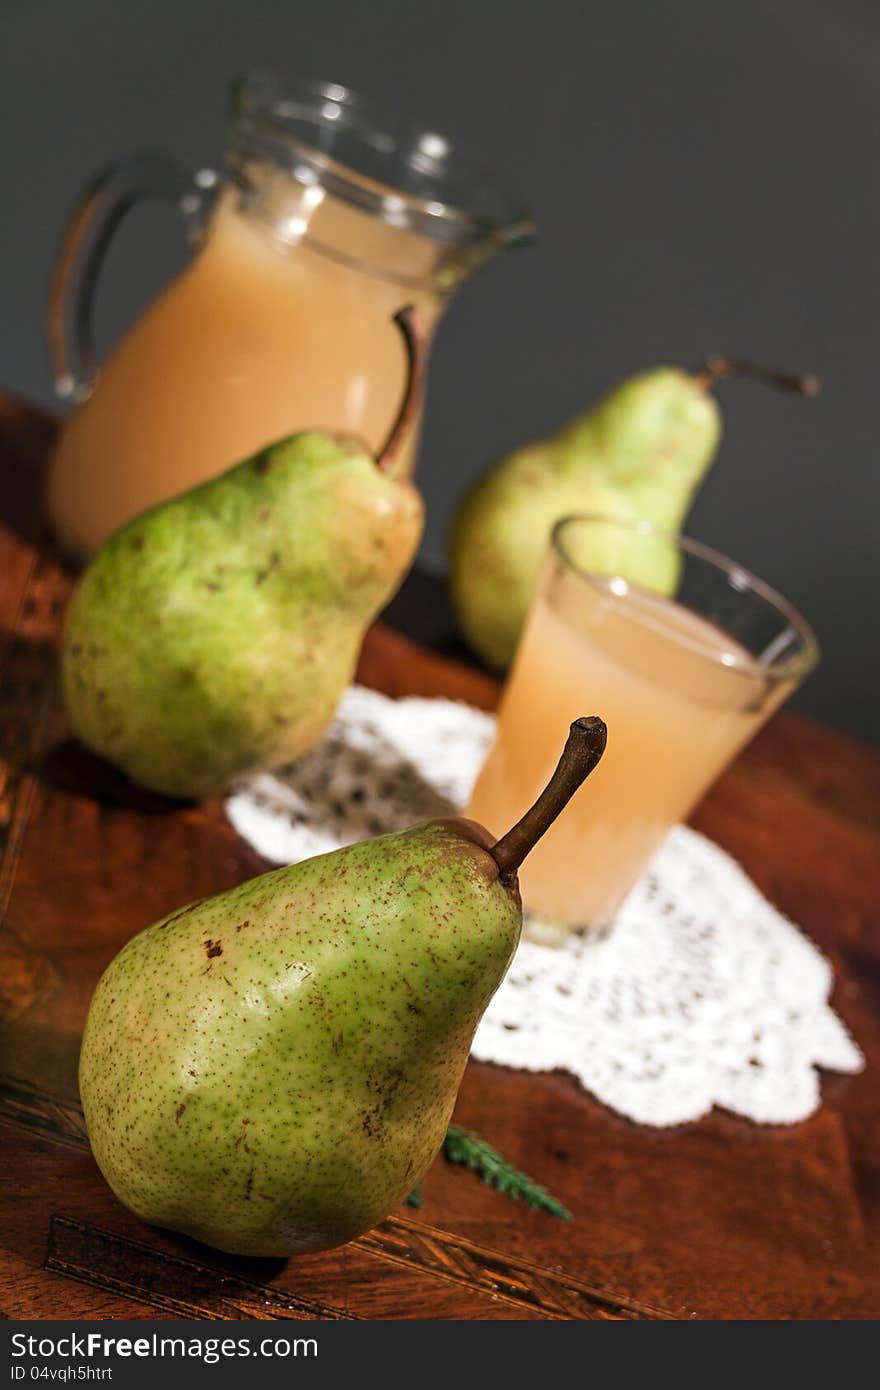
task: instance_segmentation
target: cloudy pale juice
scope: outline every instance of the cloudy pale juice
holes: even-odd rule
[[[600,714],[609,728],[605,757],[555,825],[534,850],[519,873],[525,908],[569,927],[605,928],[668,829],[685,817],[710,782],[787,694],[791,686],[768,680],[755,659],[724,632],[677,603],[614,579],[590,579],[566,571],[535,601],[500,710],[496,742],[481,773],[467,813],[499,834],[528,806],[553,769],[571,720],[580,715]]]
[[[322,205],[308,209],[307,235],[299,236],[306,219],[302,207],[290,209],[288,242],[238,209],[231,193],[223,194],[196,258],[135,324],[107,360],[94,391],[68,422],[51,465],[48,493],[50,516],[63,540],[74,550],[89,552],[123,522],[153,504],[210,477],[274,439],[303,428],[351,432],[376,451],[393,422],[405,384],[405,349],[391,319],[403,303],[416,302],[429,331],[440,310],[436,296],[395,279],[365,272],[377,233],[368,217],[317,190]],[[381,253],[416,283],[425,272],[423,239],[382,225]],[[413,436],[400,466],[408,470],[415,441]]]

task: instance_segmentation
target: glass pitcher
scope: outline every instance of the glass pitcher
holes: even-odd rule
[[[112,532],[137,513],[222,471],[275,438],[306,427],[354,434],[375,452],[396,415],[405,381],[405,349],[391,318],[406,302],[416,305],[428,339],[454,289],[499,249],[528,239],[532,224],[463,175],[444,137],[387,123],[349,89],[333,84],[286,84],[263,73],[235,83],[224,178],[207,169],[190,176],[164,156],[144,156],[107,171],[88,188],[63,241],[50,296],[48,328],[56,388],[63,398],[80,402],[63,430],[50,464],[46,492],[50,521],[68,550],[88,555]],[[140,317],[98,372],[92,356],[90,327],[95,280],[112,234],[131,205],[149,196],[169,199],[179,207],[196,253],[186,268]],[[418,431],[417,418],[397,466],[411,472]]]

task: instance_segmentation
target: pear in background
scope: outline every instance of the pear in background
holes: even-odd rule
[[[423,503],[413,486],[388,472],[399,442],[412,417],[423,368],[423,347],[414,330],[412,310],[402,310],[396,319],[407,340],[410,368],[405,401],[388,443],[375,461],[356,440],[324,433],[299,433],[272,445],[218,477],[137,517],[102,546],[79,583],[69,614],[63,653],[63,683],[68,716],[79,738],[143,786],[171,796],[200,797],[220,791],[236,775],[289,762],[317,743],[352,677],[365,629],[391,598],[412,562],[423,529]]]
[[[285,867],[175,913],[132,938],[106,970],[91,1002],[81,1053],[80,1087],[92,1152],[116,1196],[142,1218],[236,1254],[283,1256],[328,1248],[351,1239],[383,1220],[421,1179],[443,1142],[476,1026],[506,971],[520,936],[522,917],[516,869],[601,757],[607,732],[600,718],[575,721],[556,772],[534,807],[499,842],[471,820],[436,820]]]
[[[454,518],[450,553],[452,598],[461,629],[472,649],[491,667],[504,671],[512,659],[554,524],[567,514],[590,513],[644,521],[663,530],[678,533],[696,491],[716,453],[722,432],[720,411],[708,388],[720,377],[736,374],[752,375],[809,395],[819,389],[815,378],[793,376],[720,356],[695,373],[668,367],[657,368],[628,379],[557,434],[521,448],[497,464],[465,497]],[[675,547],[659,542],[650,548],[606,529],[603,538],[577,558],[583,568],[618,574],[631,582],[667,595],[675,593],[679,567]]]

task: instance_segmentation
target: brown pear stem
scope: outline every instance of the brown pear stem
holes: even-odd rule
[[[498,865],[501,883],[510,883],[516,876],[519,866],[562,811],[576,791],[600,761],[606,746],[607,730],[603,719],[594,716],[580,718],[571,724],[568,738],[557,766],[548,784],[534,804],[512,828],[488,850]]]
[[[798,374],[781,371],[761,364],[730,356],[716,354],[709,357],[703,365],[694,374],[695,380],[708,391],[721,379],[739,376],[755,379],[807,397],[815,397],[821,391],[821,380],[814,374]]]
[[[387,472],[393,467],[402,442],[409,430],[415,416],[422,393],[426,366],[426,342],[419,313],[415,306],[407,305],[398,311],[393,318],[403,337],[407,354],[406,379],[402,401],[398,413],[387,438],[376,458],[376,464],[380,471]]]

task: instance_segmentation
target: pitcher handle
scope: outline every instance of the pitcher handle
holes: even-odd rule
[[[93,316],[95,289],[106,252],[123,218],[137,202],[159,199],[175,203],[183,219],[189,244],[197,244],[220,177],[215,171],[203,168],[192,174],[165,155],[144,153],[104,169],[88,184],[67,227],[54,267],[49,296],[47,321],[48,339],[55,390],[65,400],[79,401],[90,394],[99,371],[93,348]]]

